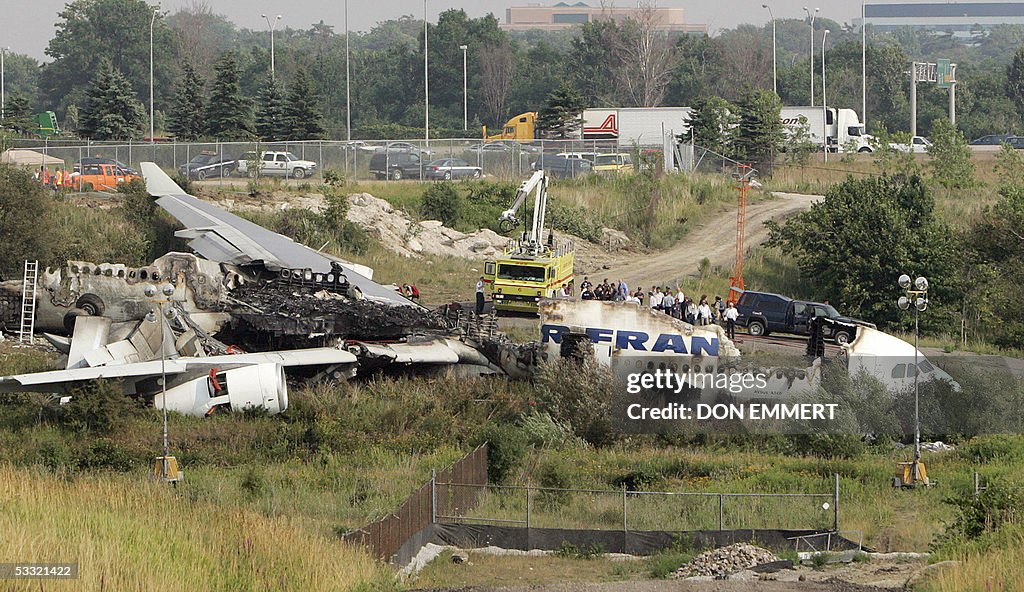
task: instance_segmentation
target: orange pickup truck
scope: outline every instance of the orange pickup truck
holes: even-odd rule
[[[126,172],[121,168],[111,164],[91,164],[83,167],[81,171],[71,176],[71,189],[77,191],[87,190],[102,191],[116,191],[118,185],[141,177]]]

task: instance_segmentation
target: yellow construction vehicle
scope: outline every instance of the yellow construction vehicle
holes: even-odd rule
[[[520,238],[511,240],[501,256],[485,263],[484,272],[485,280],[490,287],[491,296],[495,310],[506,311],[538,312],[538,301],[544,298],[550,298],[560,294],[563,287],[573,282],[574,256],[574,247],[571,241],[555,241],[553,230],[549,230],[545,242],[544,237],[544,226],[547,203],[547,180],[544,171],[538,171],[519,187],[515,200],[499,219],[500,228],[506,233],[519,225],[517,213],[531,193],[536,193],[530,230],[524,230]]]

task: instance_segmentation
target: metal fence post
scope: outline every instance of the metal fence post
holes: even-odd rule
[[[627,523],[627,503],[626,486],[624,483],[622,486],[622,503],[623,525],[623,532],[628,532]]]
[[[724,494],[719,494],[718,499],[719,497],[719,531],[724,530]]]
[[[436,469],[432,469],[431,484],[432,517],[431,521],[432,525],[437,523],[437,503],[436,480]]]
[[[527,486],[526,489],[526,527],[528,531],[531,527],[532,493],[531,487]]]
[[[839,480],[840,478],[838,473],[834,473],[833,509],[834,515],[833,530],[838,532],[839,528]]]

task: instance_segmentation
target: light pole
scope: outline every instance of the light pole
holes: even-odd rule
[[[814,54],[814,22],[816,14],[821,10],[816,7],[812,13],[807,7],[802,8],[808,16],[810,25],[810,30],[809,53],[810,64],[809,68],[810,72],[810,106],[814,107],[814,86],[813,82],[814,76],[813,60]]]
[[[6,52],[10,51],[10,47],[0,47],[0,119],[5,118],[5,56]]]
[[[898,305],[901,310],[908,310],[913,304],[915,312],[914,390],[915,396],[915,444],[912,471],[912,477],[915,483],[919,480],[920,476],[919,468],[921,456],[920,437],[919,402],[919,380],[920,368],[918,364],[919,352],[919,314],[928,308],[928,290],[929,284],[926,278],[919,276],[912,283],[909,275],[904,274],[899,277],[898,282],[899,287],[907,293],[898,299]]]
[[[276,27],[278,23],[282,18],[282,17],[279,13],[273,21],[265,14],[260,15],[266,20],[270,29],[271,37],[271,70],[272,80],[276,78],[275,69],[275,47],[274,36]]]
[[[152,145],[155,141],[154,136],[155,135],[154,102],[154,30],[155,20],[158,14],[160,8],[158,4],[153,10],[151,17],[150,32],[150,64],[149,79],[150,85],[149,93],[150,113],[150,141]]]
[[[822,46],[822,90],[823,130],[824,147],[823,156],[823,162],[827,162],[827,156],[829,148],[829,137],[827,133],[827,112],[826,89],[826,70],[825,47],[827,36],[830,31],[826,28],[823,33]]]
[[[464,131],[468,131],[468,80],[467,57],[468,45],[461,45],[459,46],[463,53],[464,86]]]
[[[345,22],[345,44],[346,66],[346,118],[347,140],[351,142],[351,107],[350,84],[350,55],[349,32],[348,5],[348,0],[345,0],[344,8],[345,12],[344,16]]]
[[[424,88],[425,110],[424,116],[425,118],[425,140],[427,148],[429,148],[429,91],[428,48],[428,31],[427,8],[427,0],[424,0],[423,4],[424,6]]]
[[[164,299],[157,300],[158,308],[150,311],[146,316],[147,320],[160,322],[161,387],[162,395],[163,432],[162,436],[163,444],[163,454],[161,466],[162,471],[160,476],[163,481],[172,481],[169,471],[169,464],[170,460],[169,447],[166,376],[166,354],[164,326],[168,319],[174,316],[174,309],[165,309],[165,304],[169,303],[175,291],[174,285],[167,283],[162,286],[160,290]],[[148,298],[154,298],[157,294],[157,288],[149,284],[143,291]],[[173,482],[177,480],[177,475],[173,475]]]
[[[867,120],[866,109],[866,21],[865,0],[861,1],[861,22],[862,44],[862,123],[866,129]]]
[[[772,24],[772,38],[773,60],[773,91],[777,96],[777,63],[776,40],[776,20],[770,7],[768,4],[763,4],[762,7],[768,10]]]

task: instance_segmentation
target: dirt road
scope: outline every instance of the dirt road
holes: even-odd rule
[[[708,258],[712,268],[718,266],[731,269],[735,256],[736,224],[735,212],[730,211],[714,218],[694,230],[683,240],[668,250],[654,254],[625,253],[600,268],[579,270],[576,275],[590,275],[597,281],[606,277],[611,281],[625,280],[629,285],[648,285],[654,282],[672,285],[674,279],[690,275],[696,275],[701,259]],[[768,220],[781,220],[807,209],[824,196],[775,192],[774,198],[748,205],[747,212],[745,245],[748,249],[764,242],[768,236],[763,223]]]

